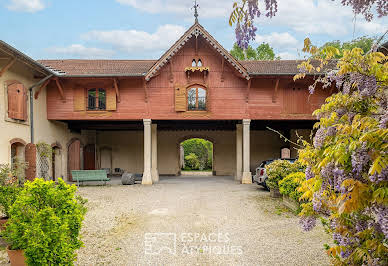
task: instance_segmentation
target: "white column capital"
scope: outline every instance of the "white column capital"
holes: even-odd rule
[[[144,126],[145,125],[151,125],[152,120],[150,119],[143,119]]]
[[[244,125],[250,125],[251,121],[251,119],[243,119],[242,122]]]

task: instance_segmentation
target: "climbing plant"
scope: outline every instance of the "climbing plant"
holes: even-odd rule
[[[38,158],[39,168],[40,171],[39,176],[47,180],[48,176],[48,172],[50,168],[49,163],[51,162],[52,158],[52,149],[51,145],[48,144],[43,142],[40,142],[36,144]]]
[[[327,98],[325,104],[313,114],[320,120],[315,125],[316,133],[312,144],[302,141],[305,147],[299,151],[299,160],[307,166],[305,173],[306,179],[299,190],[304,195],[299,199],[309,201],[303,204],[300,223],[305,230],[310,230],[315,226],[317,218],[321,218],[322,223],[333,238],[333,245],[327,245],[328,254],[336,265],[388,265],[388,131],[387,127],[388,119],[388,57],[375,49],[365,54],[359,47],[343,51],[343,56],[338,62],[336,70],[328,69],[330,60],[339,54],[339,49],[330,46],[319,49],[306,38],[303,51],[311,54],[311,58],[299,66],[301,73],[295,76],[294,79],[302,78],[308,73],[325,72],[309,87],[310,93],[314,93],[315,88],[320,85],[324,88],[335,86],[338,92]]]

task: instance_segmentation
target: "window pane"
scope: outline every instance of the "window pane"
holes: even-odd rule
[[[206,90],[202,89],[203,88],[198,88],[198,110],[206,110]]]
[[[196,108],[196,88],[191,88],[188,92],[188,110],[195,110]]]
[[[106,93],[105,89],[100,88],[99,90],[98,101],[99,101],[98,105],[98,109],[101,110],[106,110]]]
[[[88,91],[88,108],[89,110],[93,110],[96,109],[96,89],[91,89],[89,90]]]

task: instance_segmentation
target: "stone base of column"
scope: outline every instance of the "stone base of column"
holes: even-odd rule
[[[151,172],[144,172],[143,174],[142,181],[142,185],[152,185],[153,181],[152,183],[152,179]]]
[[[159,176],[158,169],[151,169],[151,173],[152,181],[153,183],[158,182],[159,182]]]
[[[244,184],[252,184],[252,176],[251,172],[243,172],[241,183]]]

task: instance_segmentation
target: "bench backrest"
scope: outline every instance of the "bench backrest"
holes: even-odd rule
[[[72,170],[72,174],[73,180],[79,180],[79,181],[83,180],[87,181],[88,180],[103,180],[107,179],[107,174],[106,170]]]

